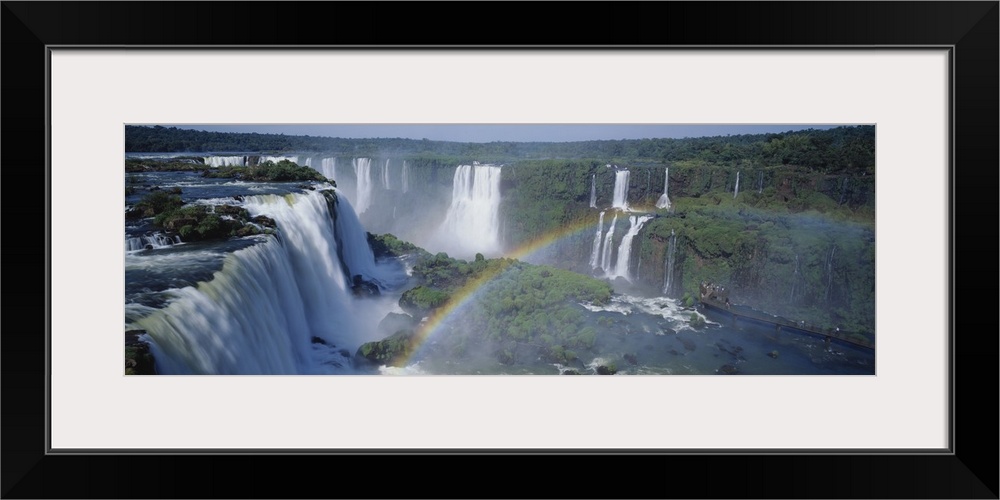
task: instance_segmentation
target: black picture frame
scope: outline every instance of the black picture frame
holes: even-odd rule
[[[979,223],[984,214],[996,215],[998,175],[998,52],[1000,4],[993,2],[740,2],[556,3],[543,10],[537,3],[420,4],[293,2],[2,2],[3,120],[3,166],[7,167],[4,257],[10,269],[44,269],[44,277],[9,273],[2,355],[2,494],[4,498],[301,497],[624,497],[755,498],[997,498],[997,332],[994,320],[957,300],[963,296],[996,297],[995,274],[972,249],[997,240],[993,225]],[[562,46],[605,47],[722,46],[951,47],[952,72],[951,267],[951,451],[931,454],[775,454],[699,453],[675,455],[629,453],[551,454],[490,451],[464,453],[250,454],[151,453],[55,455],[47,453],[47,381],[48,267],[47,46],[86,47],[129,46],[249,47],[316,46]],[[156,432],[141,425],[143,408],[121,417],[136,432]],[[553,465],[566,463],[575,471],[573,477],[562,476]],[[962,252],[955,228],[964,227]],[[295,469],[295,477],[276,472]]]

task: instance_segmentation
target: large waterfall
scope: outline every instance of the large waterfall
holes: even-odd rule
[[[594,238],[590,262],[592,268],[595,269],[600,265],[601,249],[601,239],[603,228],[603,223],[605,211],[601,211],[599,217],[599,223],[597,231]]]
[[[320,191],[282,196],[268,195],[247,197],[243,206],[253,215],[268,215],[276,221],[280,236],[229,254],[212,280],[174,291],[175,298],[169,305],[137,321],[137,326],[147,331],[159,374],[289,374],[342,372],[350,369],[350,351],[333,349],[332,345],[356,347],[360,344],[365,316],[358,314],[350,293],[348,275],[374,273],[374,263],[370,249],[363,251],[357,243],[366,236],[351,221],[357,219],[342,197],[335,206],[336,218],[326,197]]]
[[[372,161],[368,158],[354,158],[353,165],[356,176],[356,209],[358,214],[364,213],[371,206],[372,192],[372,184],[370,167]]]
[[[673,229],[671,229],[671,235],[668,242],[668,247],[665,262],[665,274],[663,292],[665,295],[669,295],[673,286],[674,278],[675,257],[676,249],[676,235]]]
[[[490,165],[461,165],[456,168],[453,180],[452,200],[444,221],[438,230],[436,246],[461,258],[471,258],[475,253],[494,254],[499,253],[499,215],[501,167]]]
[[[613,237],[618,216],[616,212],[609,229],[604,239],[601,263],[601,268],[607,273],[611,265],[611,258]]]
[[[246,166],[246,156],[212,156],[210,157],[204,157],[204,163],[209,166],[215,168],[226,166],[239,166],[241,167]]]
[[[592,174],[592,181],[590,197],[590,205],[589,203],[590,208],[596,208],[596,174]]]
[[[613,202],[612,207],[627,211],[629,210],[628,203],[629,177],[629,170],[620,170],[616,172],[614,191]]]
[[[640,217],[632,216],[629,217],[630,227],[628,231],[624,236],[619,246],[615,267],[611,270],[606,270],[606,275],[611,278],[620,277],[630,281],[632,280],[629,270],[632,245],[633,238],[641,231],[644,224],[653,218],[653,216],[648,215]]]
[[[663,193],[659,199],[656,204],[656,208],[661,209],[670,209],[670,201],[668,196],[669,178],[669,168],[665,168],[665,176],[664,189]]]

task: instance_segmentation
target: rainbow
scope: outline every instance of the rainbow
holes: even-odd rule
[[[595,222],[583,220],[549,232],[513,250],[506,252],[502,257],[506,261],[500,266],[466,282],[463,286],[454,292],[447,303],[434,311],[428,319],[419,325],[412,338],[410,353],[403,361],[403,365],[409,364],[414,357],[420,352],[422,347],[438,333],[446,320],[465,308],[471,302],[480,295],[485,286],[491,282],[517,261],[530,256],[561,241],[577,235],[585,231],[594,231]]]

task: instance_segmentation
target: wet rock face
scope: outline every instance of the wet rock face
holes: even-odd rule
[[[124,362],[126,375],[155,375],[155,361],[152,354],[149,349],[149,344],[139,339],[139,336],[146,333],[145,330],[130,330],[125,332],[125,351]]]
[[[353,282],[352,291],[355,296],[380,296],[380,291],[378,285],[373,282],[364,280],[361,275],[355,275],[352,280]]]
[[[389,337],[380,341],[362,344],[357,351],[356,356],[368,362],[379,365],[396,366],[403,366],[416,346],[415,333],[411,330],[401,330]]]

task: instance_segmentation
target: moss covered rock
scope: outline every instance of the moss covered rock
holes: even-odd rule
[[[416,347],[415,333],[411,330],[400,330],[389,337],[379,341],[362,344],[357,351],[356,356],[374,364],[393,366],[403,366]]]

